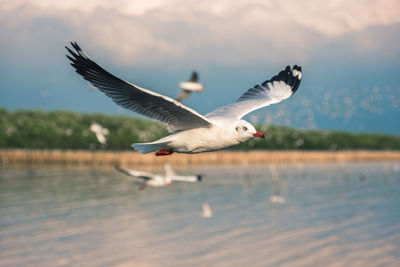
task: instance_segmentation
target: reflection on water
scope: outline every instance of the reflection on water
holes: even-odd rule
[[[140,191],[131,179],[113,170],[84,170],[40,167],[22,168],[0,167],[0,266],[7,266],[110,266],[191,266],[195,265],[254,266],[292,266],[296,265],[311,266],[347,265],[358,266],[396,266],[400,260],[400,171],[395,167],[398,163],[386,162],[382,163],[262,165],[250,166],[204,166],[177,168],[182,174],[201,173],[206,175],[205,182],[193,184],[175,184],[170,187],[156,188]],[[206,219],[202,217],[202,203],[207,203],[212,207],[213,217]],[[279,196],[286,200],[280,203],[270,201],[271,196]],[[148,169],[144,171],[162,172],[162,166],[158,169]]]

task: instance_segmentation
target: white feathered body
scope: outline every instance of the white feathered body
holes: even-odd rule
[[[146,185],[153,187],[162,187],[167,185],[171,183],[171,181],[164,178],[166,177],[159,175],[154,175],[151,180],[146,181]]]
[[[229,127],[223,128],[212,126],[210,127],[205,127],[183,131],[172,135],[172,140],[169,145],[171,149],[178,152],[191,153],[197,153],[209,151],[216,150],[234,145],[241,143],[235,139],[230,128]]]
[[[177,132],[165,137],[150,143],[145,143],[133,144],[133,148],[134,148],[142,153],[147,153],[163,149],[171,149],[175,152],[182,153],[190,153],[188,154],[213,151],[236,145],[247,140],[252,137],[251,135],[245,136],[237,134],[235,130],[235,127],[239,121],[245,122],[242,120],[213,120],[213,125],[187,130]]]

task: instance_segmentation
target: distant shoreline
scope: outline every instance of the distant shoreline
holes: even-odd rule
[[[73,150],[38,150],[16,149],[0,149],[0,165],[19,164],[63,165],[88,166],[111,166],[116,165],[139,166],[147,166],[163,164],[167,162],[177,165],[232,164],[241,164],[239,165],[270,163],[335,162],[380,161],[385,161],[389,160],[400,161],[400,151],[292,151],[274,151],[260,150],[244,152],[242,151],[223,151],[189,155],[187,154],[174,154],[170,156],[160,157],[156,157],[153,153],[144,155],[134,151],[95,151]]]

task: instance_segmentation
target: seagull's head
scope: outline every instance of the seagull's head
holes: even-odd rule
[[[236,139],[240,141],[241,142],[247,141],[249,139],[253,137],[265,138],[264,134],[263,134],[255,129],[255,127],[246,121],[242,120],[239,120],[238,123],[235,124],[235,131]]]

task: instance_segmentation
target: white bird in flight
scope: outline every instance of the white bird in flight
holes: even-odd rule
[[[100,144],[105,145],[107,142],[106,135],[110,134],[108,129],[103,127],[99,124],[95,122],[91,122],[93,123],[90,125],[90,129],[94,134],[95,132],[96,137]]]
[[[201,182],[203,175],[197,174],[199,175],[180,175],[174,172],[172,168],[169,164],[165,164],[165,175],[159,174],[155,174],[147,172],[140,171],[129,169],[122,168],[118,166],[115,167],[117,170],[129,176],[137,178],[143,180],[139,183],[141,191],[147,186],[156,187],[162,187],[167,185],[171,185],[173,181],[184,182]]]
[[[204,116],[190,108],[169,97],[154,92],[122,80],[106,71],[88,57],[86,53],[74,42],[70,42],[75,51],[65,47],[71,55],[67,55],[77,73],[108,96],[117,104],[125,108],[166,124],[171,134],[158,140],[148,143],[136,143],[131,146],[143,154],[153,152],[158,156],[169,155],[175,152],[180,153],[198,153],[218,150],[244,142],[253,137],[266,138],[263,134],[257,131],[253,125],[241,118],[247,114],[257,109],[277,103],[290,97],[299,87],[302,76],[301,66],[294,65],[292,69],[289,65],[277,75],[266,81],[247,90],[235,103],[221,107]]]
[[[181,102],[185,99],[193,92],[200,92],[203,90],[204,86],[200,83],[198,81],[198,76],[197,72],[193,71],[189,81],[185,82],[180,82],[179,85],[181,88],[182,89],[175,99],[179,102]]]

